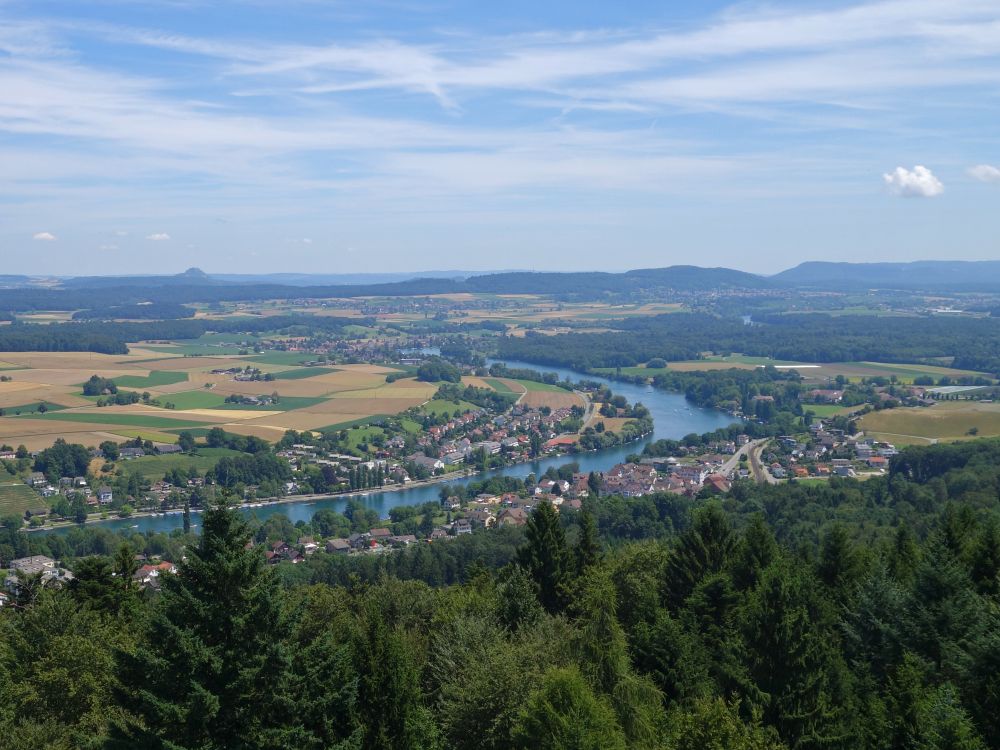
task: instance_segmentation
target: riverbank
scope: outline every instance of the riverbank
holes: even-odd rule
[[[298,521],[309,522],[316,511],[326,509],[342,512],[349,500],[359,498],[371,509],[386,517],[393,507],[415,506],[438,499],[440,482],[463,485],[498,476],[522,478],[531,472],[540,477],[550,468],[558,468],[569,461],[578,463],[580,472],[605,471],[615,464],[627,462],[629,455],[641,453],[644,445],[663,439],[679,439],[688,434],[704,434],[732,424],[737,421],[724,412],[693,406],[683,394],[656,389],[648,385],[588,376],[590,380],[605,383],[618,395],[622,395],[631,404],[641,402],[648,410],[653,421],[652,432],[623,445],[571,453],[562,453],[531,461],[469,474],[459,474],[393,488],[358,491],[350,495],[341,494],[280,498],[281,502],[240,509],[247,515],[263,520],[270,515],[279,513],[285,515],[294,523]],[[95,523],[111,530],[122,531],[168,533],[182,525],[181,514],[140,516],[136,514],[128,518],[95,519]],[[44,527],[35,530],[52,533],[65,533],[77,524],[70,523]],[[545,368],[545,372],[554,371],[560,378],[579,379],[582,374],[562,369]],[[511,366],[529,367],[528,363],[511,363]]]

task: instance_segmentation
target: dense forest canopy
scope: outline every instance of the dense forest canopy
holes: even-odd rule
[[[529,335],[501,340],[499,356],[577,369],[633,366],[657,357],[669,361],[694,359],[704,352],[743,354],[804,362],[866,361],[915,362],[944,358],[957,368],[1000,372],[1000,318],[888,317],[874,319],[864,316],[831,316],[820,314],[794,314],[754,317],[754,325],[745,325],[741,320],[701,314],[678,313],[609,322],[616,330],[604,333],[569,333],[552,336]]]

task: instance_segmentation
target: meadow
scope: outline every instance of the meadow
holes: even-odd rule
[[[860,426],[867,434],[897,444],[926,444],[935,442],[968,439],[979,437],[1000,436],[1000,403],[976,401],[946,401],[927,407],[914,407],[883,410],[867,414],[860,421]]]

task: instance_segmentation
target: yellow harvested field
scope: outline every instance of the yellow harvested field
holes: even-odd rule
[[[462,385],[471,386],[477,388],[492,390],[491,386],[484,380],[486,379],[476,376],[463,376],[461,380]]]
[[[595,411],[595,414],[586,426],[593,427],[599,422],[603,422],[606,431],[620,432],[625,423],[633,420],[625,418],[615,418],[603,417]]]
[[[123,355],[111,355],[81,352],[0,352],[0,360],[20,367],[36,369],[90,369],[95,367],[113,369],[120,369]]]
[[[84,406],[90,404],[86,399],[68,392],[66,388],[28,382],[21,383],[15,382],[0,383],[0,407],[8,407],[41,401],[66,406]]]
[[[185,418],[190,416],[199,417],[209,417],[216,421],[241,420],[249,420],[284,413],[279,411],[254,410],[200,409],[171,411],[170,414],[181,415]]]
[[[196,381],[192,381],[189,376],[188,380],[172,384],[152,387],[147,387],[131,389],[141,392],[147,391],[154,395],[168,395],[173,393],[177,393],[191,391],[193,385],[200,388],[207,382],[203,377]]]
[[[352,415],[351,419],[368,414],[394,414],[412,407],[423,404],[427,399],[419,397],[415,398],[393,398],[337,398],[287,413],[291,415],[302,413],[323,414],[339,413]]]
[[[417,399],[428,400],[432,398],[437,391],[437,387],[433,384],[421,383],[416,387],[391,384],[376,388],[367,388],[355,390],[335,392],[331,397],[337,400],[347,399],[370,398],[376,399],[395,398]]]
[[[318,382],[326,384],[330,391],[339,390],[348,390],[377,387],[385,384],[385,374],[350,371],[338,371],[335,372],[317,375],[297,382]]]
[[[245,360],[235,357],[171,357],[143,362],[142,366],[150,370],[162,370],[166,371],[183,370],[194,372],[208,372],[213,369],[229,368],[238,365],[242,366],[246,364]]]
[[[578,394],[561,390],[559,391],[528,391],[521,399],[519,403],[536,408],[547,406],[553,409],[568,408],[575,406],[585,407],[586,403],[583,397]]]
[[[228,432],[241,435],[258,437],[273,442],[281,439],[288,427],[273,427],[269,426],[244,423],[234,423],[223,425],[224,429]]]
[[[129,346],[129,355],[119,355],[119,362],[126,363],[132,360],[141,360],[171,358],[180,357],[183,355],[177,354],[171,354],[162,350],[146,349],[134,346]]]
[[[348,372],[372,374],[379,374],[384,375],[400,371],[396,368],[387,367],[371,364],[345,364],[343,365],[336,365],[337,370]]]
[[[135,369],[116,368],[107,366],[96,366],[91,368],[81,369],[53,369],[45,368],[10,371],[5,372],[17,381],[26,381],[43,384],[66,386],[76,386],[87,380],[91,375],[95,374],[108,378],[112,378],[129,375],[145,376],[148,371]]]
[[[268,428],[284,430],[291,429],[310,429],[322,427],[332,423],[359,418],[357,414],[344,416],[321,413],[311,413],[299,410],[279,414],[271,417],[234,423],[247,426]],[[232,425],[226,424],[224,429],[229,430]]]

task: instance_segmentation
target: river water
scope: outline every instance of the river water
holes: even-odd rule
[[[576,461],[582,472],[603,471],[624,460],[628,455],[640,452],[645,444],[660,439],[677,439],[691,433],[702,434],[730,425],[738,420],[727,413],[692,406],[682,394],[655,389],[651,386],[610,380],[565,369],[507,360],[508,367],[556,373],[560,378],[575,381],[583,379],[604,383],[617,395],[623,396],[631,403],[641,403],[650,411],[654,424],[653,432],[641,441],[602,450],[570,455],[561,455],[454,480],[450,484],[461,485],[493,476],[526,477],[529,473],[542,474],[549,468]],[[245,509],[242,513],[262,519],[276,513],[288,516],[293,523],[300,520],[309,521],[314,513],[325,508],[342,512],[349,499],[359,499],[385,518],[392,507],[417,505],[438,499],[442,484],[431,484],[414,488],[371,492],[363,495],[284,503]],[[147,516],[128,519],[117,519],[100,522],[100,527],[117,530],[168,532],[182,525],[182,515],[176,514],[167,516]],[[198,516],[192,511],[192,526],[198,526]],[[73,527],[62,527],[56,532],[64,532]]]

